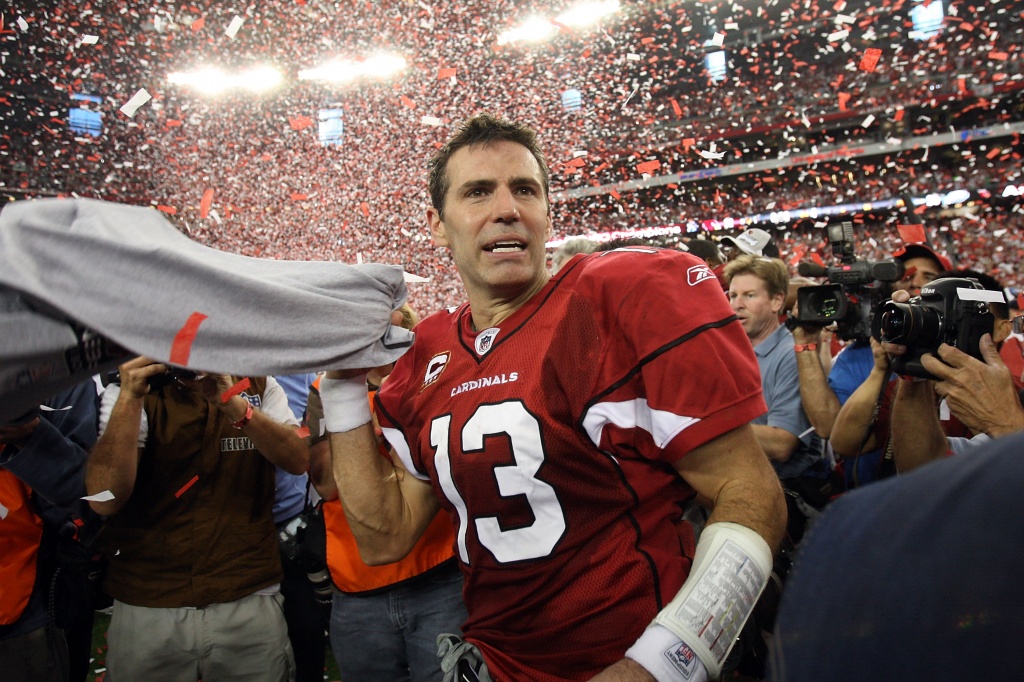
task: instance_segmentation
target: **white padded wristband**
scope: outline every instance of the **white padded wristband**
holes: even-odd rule
[[[335,379],[321,378],[319,390],[323,408],[324,418],[323,423],[329,432],[339,433],[348,431],[370,422],[371,418],[366,379],[367,373],[348,379]]]
[[[626,652],[625,656],[638,663],[659,682],[677,682],[681,680],[688,682],[708,682],[709,678],[706,668],[693,650],[689,647],[674,633],[663,626],[652,623],[630,649]]]
[[[753,530],[735,523],[718,522],[707,525],[700,537],[689,577],[674,599],[659,612],[653,622],[670,630],[699,657],[711,679],[720,677],[722,665],[769,579],[772,567],[772,552],[764,539]],[[677,680],[690,680],[681,669]]]

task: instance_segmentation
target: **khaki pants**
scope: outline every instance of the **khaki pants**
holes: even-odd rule
[[[200,678],[205,682],[293,682],[295,678],[293,655],[282,610],[283,596],[276,594],[270,596],[254,595],[232,602],[211,605],[205,608],[152,608],[132,606],[115,600],[108,636],[107,682],[195,682]]]

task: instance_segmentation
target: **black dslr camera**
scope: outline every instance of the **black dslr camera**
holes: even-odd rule
[[[941,343],[947,343],[976,358],[981,359],[979,343],[982,335],[993,332],[994,317],[985,301],[962,297],[961,291],[984,289],[977,280],[965,278],[940,278],[921,288],[921,295],[911,298],[907,303],[887,302],[880,309],[876,320],[878,336],[883,342],[906,345],[906,354],[892,358],[892,369],[901,374],[930,379],[936,378],[924,369],[920,359],[926,353],[935,353]]]
[[[167,372],[149,377],[148,384],[154,392],[179,380],[197,380],[203,377],[203,373],[192,370],[176,367],[171,367]],[[107,383],[121,384],[120,372],[114,371],[108,374]]]
[[[827,235],[833,255],[840,263],[824,268],[808,263],[801,263],[797,271],[804,276],[826,276],[829,283],[818,286],[800,287],[797,292],[797,315],[787,319],[786,324],[790,331],[799,326],[823,327],[835,324],[837,334],[841,339],[866,341],[871,333],[871,323],[875,309],[889,298],[892,292],[891,283],[899,281],[904,275],[904,264],[897,259],[891,258],[874,262],[855,258],[853,250],[853,226],[849,220],[827,227]]]

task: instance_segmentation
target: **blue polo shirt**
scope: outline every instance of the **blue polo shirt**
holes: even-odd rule
[[[760,368],[763,394],[768,407],[767,413],[755,419],[750,423],[782,428],[795,436],[801,441],[797,449],[786,463],[772,460],[772,465],[781,480],[796,478],[816,464],[824,462],[824,442],[814,432],[802,407],[799,385],[799,378],[793,336],[786,327],[780,325],[770,336],[755,347],[754,351]],[[827,474],[826,467],[818,467],[817,475]]]

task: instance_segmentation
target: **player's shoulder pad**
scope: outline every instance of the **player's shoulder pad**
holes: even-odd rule
[[[655,286],[692,287],[708,282],[716,288],[720,286],[714,274],[704,261],[690,254],[672,249],[638,246],[630,246],[610,251],[591,254],[579,262],[580,271],[578,276],[581,281],[607,287],[614,287],[621,296],[630,287],[639,282]]]

